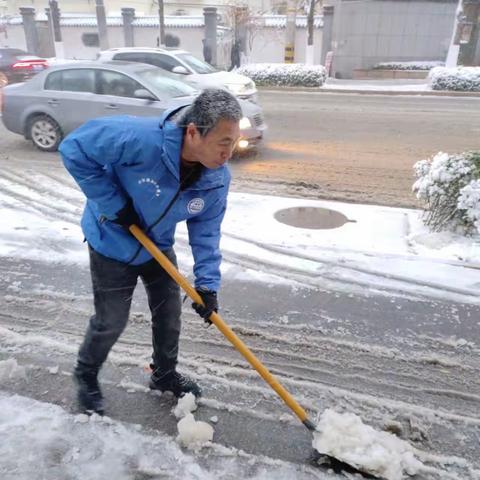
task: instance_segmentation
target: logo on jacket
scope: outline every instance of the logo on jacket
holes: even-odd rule
[[[188,203],[187,208],[187,209],[190,214],[194,214],[198,213],[202,211],[204,207],[204,200],[201,198],[194,198]]]
[[[153,186],[154,190],[154,194],[157,198],[158,197],[160,196],[161,192],[160,188],[157,182],[153,179],[149,177],[143,177],[145,178],[141,178],[138,182],[139,186],[144,184]]]

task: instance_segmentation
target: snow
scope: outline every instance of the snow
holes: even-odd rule
[[[177,426],[179,434],[177,437],[177,441],[182,445],[192,450],[197,451],[203,447],[208,446],[213,439],[214,428],[205,422],[195,420],[193,414],[189,413],[178,422]]]
[[[455,67],[457,68],[439,67],[433,68],[429,73],[429,82],[433,90],[446,90],[467,91],[480,92],[480,67],[476,67]]]
[[[194,395],[190,392],[189,392],[179,399],[177,404],[173,411],[174,414],[177,419],[181,419],[190,413],[197,409],[196,399]]]
[[[374,69],[404,70],[430,70],[435,67],[444,66],[446,63],[439,61],[407,61],[405,62],[385,62],[379,63],[374,66]]]
[[[411,475],[417,474],[423,464],[415,458],[413,449],[409,444],[390,433],[376,431],[372,427],[365,425],[357,415],[350,413],[341,414],[331,409],[327,409],[322,414],[313,439],[312,445],[318,452],[332,456],[368,473],[390,480],[400,480],[404,477],[404,473]]]
[[[22,379],[26,378],[26,371],[25,367],[19,366],[15,359],[11,358],[0,362],[0,382],[5,381],[9,379]]]
[[[224,278],[240,278],[272,285],[279,284],[296,286],[329,287],[355,292],[358,285],[384,291],[390,295],[410,294],[455,299],[460,295],[464,301],[478,303],[478,269],[480,265],[480,236],[466,237],[458,234],[432,233],[422,223],[422,212],[418,210],[317,200],[309,200],[232,192],[229,197],[229,205],[222,228],[223,235],[221,246],[224,259],[222,267]],[[2,221],[0,225],[0,255],[18,258],[88,266],[88,256],[79,223],[83,205],[83,196],[66,174],[55,180],[28,170],[28,186],[13,179],[0,181],[0,204],[2,211]],[[277,210],[302,206],[334,210],[341,213],[351,221],[336,229],[310,229],[294,227],[280,223],[274,216]],[[176,249],[181,272],[191,271],[192,261],[186,225],[181,223],[177,228]],[[244,267],[238,268],[239,261]]]

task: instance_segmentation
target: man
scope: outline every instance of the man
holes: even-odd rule
[[[144,283],[152,316],[152,337],[153,349],[150,388],[170,392],[179,397],[190,391],[196,396],[202,395],[197,383],[176,371],[180,327],[181,302],[179,287],[128,231],[128,227],[133,224],[140,226],[171,261],[177,263],[173,247],[176,224],[186,219],[194,261],[195,286],[205,305],[193,304],[194,310],[207,321],[213,311],[218,311],[217,292],[219,288],[221,255],[219,250],[220,228],[225,211],[230,175],[225,164],[231,156],[240,134],[239,123],[242,114],[238,101],[225,90],[209,89],[201,93],[192,105],[179,112],[179,108],[165,112],[161,119],[120,116],[96,119],[86,123],[68,136],[59,147],[63,162],[88,199],[82,219],[82,228],[89,248],[95,312],[91,318],[83,343],[80,348],[74,374],[78,387],[78,400],[83,410],[102,414],[104,410],[103,398],[97,379],[98,373],[110,350],[126,326],[133,293],[139,276]],[[170,119],[175,115],[179,117],[176,123]]]
[[[210,46],[208,44],[206,40],[207,39],[202,39],[203,47],[203,54],[205,62],[211,64],[212,60],[212,50]]]
[[[231,64],[230,71],[241,66],[240,52],[241,52],[240,46],[240,42],[239,40],[235,40],[234,44],[232,45],[231,52]]]

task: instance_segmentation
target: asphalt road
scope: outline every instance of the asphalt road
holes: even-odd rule
[[[414,163],[442,151],[459,152],[480,147],[480,98],[427,97],[411,96],[333,94],[302,92],[283,92],[262,91],[260,97],[268,126],[266,147],[258,154],[231,163],[235,180],[267,191],[275,188],[277,193],[311,195],[315,197],[394,206],[418,206],[411,192]],[[267,186],[258,184],[267,182]]]
[[[329,199],[394,206],[418,206],[411,190],[413,179],[413,163],[441,151],[459,152],[480,147],[480,98],[427,97],[409,96],[334,94],[327,93],[262,91],[260,97],[268,127],[265,145],[258,152],[232,160],[233,188],[238,190]],[[0,158],[9,161],[59,165],[57,155],[39,152],[21,137],[8,132],[0,124]]]

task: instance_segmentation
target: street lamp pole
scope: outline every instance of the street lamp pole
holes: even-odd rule
[[[165,33],[164,12],[164,1],[162,0],[158,0],[158,5],[159,27],[159,42],[158,40],[159,45],[157,46],[165,46]]]

